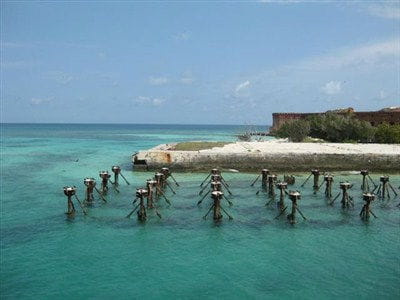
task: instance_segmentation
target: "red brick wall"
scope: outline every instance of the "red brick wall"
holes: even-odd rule
[[[384,122],[391,124],[400,124],[400,111],[386,112],[377,111],[375,112],[355,112],[353,113],[356,118],[360,120],[366,121],[371,123],[371,125],[376,126]],[[273,113],[273,124],[272,129],[276,129],[286,122],[290,120],[295,120],[305,118],[311,115],[321,115],[326,113]]]

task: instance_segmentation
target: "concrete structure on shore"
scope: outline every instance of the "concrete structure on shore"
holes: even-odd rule
[[[213,168],[219,168],[223,170],[234,169],[241,171],[260,171],[263,167],[275,171],[308,171],[314,167],[324,171],[354,170],[369,169],[375,171],[400,172],[400,145],[378,144],[306,143],[291,143],[281,140],[273,140],[262,142],[239,142],[228,144],[223,147],[197,151],[172,151],[174,144],[161,145],[146,151],[142,151],[132,156],[135,169],[154,170],[166,166],[175,171],[208,171]]]
[[[400,124],[400,107],[391,107],[389,108],[385,108],[381,110],[377,111],[361,112],[357,112],[352,108],[342,109],[320,113],[273,113],[273,125],[271,130],[276,130],[283,124],[289,121],[293,120],[304,119],[310,116],[317,115],[323,115],[329,112],[333,112],[344,115],[350,113],[356,118],[360,120],[369,122],[372,126],[376,126],[385,122],[389,124]]]

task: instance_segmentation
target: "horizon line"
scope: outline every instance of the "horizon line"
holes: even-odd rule
[[[174,125],[185,126],[190,125],[199,126],[197,125],[204,126],[257,126],[262,127],[264,126],[269,127],[273,125],[271,125],[261,124],[263,125],[257,124],[209,124],[211,123],[205,124],[183,123],[114,123],[110,122],[100,123],[101,122],[85,123],[73,122],[69,123],[59,122],[0,122],[1,125],[13,124],[28,125],[32,124],[43,125]]]

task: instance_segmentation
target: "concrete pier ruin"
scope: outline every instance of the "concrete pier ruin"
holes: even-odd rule
[[[259,171],[261,166],[266,166],[275,171],[305,172],[317,167],[325,171],[337,171],[358,170],[366,168],[376,171],[400,172],[400,144],[357,144],[335,143],[292,143],[282,140],[273,140],[261,142],[234,142],[221,147],[196,151],[174,151],[174,144],[163,144],[149,150],[139,152],[131,156],[135,170],[157,170],[165,166],[177,171],[207,171],[215,167],[225,170],[234,169],[240,171]]]

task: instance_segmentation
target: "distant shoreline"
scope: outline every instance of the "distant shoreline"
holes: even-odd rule
[[[136,170],[155,170],[165,166],[169,167],[177,171],[206,171],[216,167],[222,169],[234,169],[240,171],[258,171],[264,167],[274,171],[284,171],[297,172],[308,171],[314,167],[324,171],[347,171],[365,169],[391,172],[400,172],[400,144],[355,144],[333,143],[292,143],[280,140],[272,140],[261,142],[241,142],[229,143],[221,147],[195,151],[173,151],[173,144],[164,144],[148,150],[132,155],[132,161]]]

